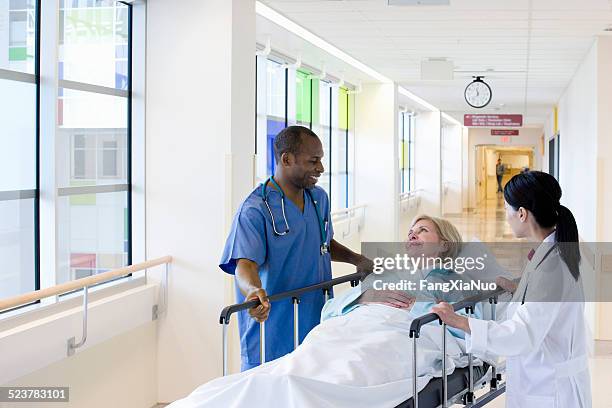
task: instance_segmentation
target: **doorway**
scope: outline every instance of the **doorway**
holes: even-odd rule
[[[509,146],[487,145],[478,145],[476,155],[476,173],[477,171],[476,183],[477,201],[479,205],[484,201],[494,199],[499,197],[497,192],[498,188],[496,170],[497,161],[501,158],[501,162],[504,166],[504,172],[501,183],[502,189],[505,184],[515,175],[526,169],[533,169],[534,163],[534,147],[528,146]]]

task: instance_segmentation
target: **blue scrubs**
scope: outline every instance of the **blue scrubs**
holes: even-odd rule
[[[331,258],[329,253],[320,255],[321,237],[319,218],[308,193],[304,192],[304,213],[290,200],[285,196],[285,214],[291,231],[283,236],[274,235],[271,217],[262,199],[260,184],[243,202],[235,215],[219,266],[228,274],[235,274],[237,260],[242,258],[251,260],[258,265],[263,288],[270,295],[318,283],[331,279]],[[266,360],[270,361],[293,351],[293,304],[291,298],[273,302],[266,326]],[[242,371],[260,365],[260,325],[248,315],[248,311],[239,311],[238,319],[241,347]],[[325,300],[322,290],[305,294],[300,298],[299,311],[299,338],[301,342],[310,330],[319,324],[321,312]],[[328,231],[326,239],[328,246],[333,236],[330,212],[329,198],[322,188],[315,186],[310,191]],[[268,203],[274,216],[277,231],[282,232],[287,228],[282,213],[280,192],[268,184],[266,191]],[[246,300],[236,284],[237,303]]]

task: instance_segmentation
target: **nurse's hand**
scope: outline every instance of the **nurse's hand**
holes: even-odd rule
[[[245,299],[247,301],[258,299],[261,303],[261,304],[250,309],[249,310],[249,315],[258,322],[262,322],[267,320],[270,311],[271,305],[268,299],[266,291],[262,288],[255,288],[248,293]]]
[[[400,291],[382,290],[368,289],[358,298],[357,303],[364,304],[372,303],[377,304],[382,304],[397,308],[407,309],[411,308],[415,301],[415,298],[407,295],[404,292]]]
[[[515,282],[500,276],[501,277],[497,277],[496,281],[496,285],[511,293],[515,292],[517,288],[517,283],[515,283]]]
[[[469,326],[469,322],[467,318],[456,313],[451,305],[446,302],[441,302],[432,307],[431,311],[436,314],[437,314],[440,319],[449,326],[462,330],[467,333],[471,335],[471,331]]]

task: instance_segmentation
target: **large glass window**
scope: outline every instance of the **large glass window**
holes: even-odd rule
[[[36,68],[36,32],[37,4],[32,0],[6,0],[0,2],[0,265],[0,298],[12,296],[37,289],[39,285],[38,272],[38,219],[37,215],[38,203],[37,157],[38,145],[37,120],[37,97],[39,78]]]
[[[313,124],[313,129],[321,140],[323,146],[324,156],[322,162],[324,168],[324,172],[320,178],[318,184],[330,195],[330,199],[332,199],[331,189],[332,185],[332,174],[331,167],[332,159],[331,155],[332,109],[332,88],[329,83],[323,81],[319,81],[319,98],[318,102],[319,108],[319,119],[318,123]]]
[[[62,0],[60,12],[58,75],[61,87],[58,94],[57,164],[60,199],[57,205],[59,246],[58,257],[58,283],[95,274],[124,266],[130,262],[130,227],[129,128],[129,81],[128,72],[130,11],[127,5],[112,0],[90,1]]]
[[[256,60],[257,73],[256,144],[257,161],[256,166],[256,181],[261,182],[274,173],[275,167],[273,152],[273,142],[276,135],[288,125],[295,124],[310,128],[320,137],[324,150],[323,164],[325,171],[317,184],[327,191],[330,197],[333,209],[344,208],[353,205],[352,196],[353,184],[352,177],[353,149],[354,97],[346,89],[314,77],[311,72],[302,69],[296,70],[259,55]]]
[[[312,124],[312,92],[313,80],[310,78],[308,73],[303,71],[296,71],[296,124],[306,127],[311,128]]]
[[[414,189],[414,161],[414,115],[408,112],[399,112],[399,135],[400,133],[399,143],[401,188],[402,193],[410,191]]]
[[[131,260],[131,223],[130,126],[131,98],[130,71],[131,6],[112,0],[59,0],[59,21],[55,21],[52,13],[42,13],[46,20],[38,21],[41,3],[48,9],[51,4],[40,0],[0,0],[0,170],[0,297],[11,296],[41,288],[41,272],[46,282],[58,283],[127,265]],[[40,45],[35,42],[48,26],[57,24],[58,59],[41,61]],[[40,239],[40,225],[54,226],[55,238],[49,241]],[[40,266],[40,252],[57,254],[56,264]],[[41,77],[47,84],[58,83],[57,89],[40,88]],[[40,196],[53,211],[40,212]],[[40,73],[40,67],[56,66],[58,71],[46,69]],[[41,140],[53,148],[41,150]],[[49,96],[57,94],[57,100],[49,104]],[[57,114],[44,116],[41,112],[52,112]],[[40,40],[52,42],[47,36]]]
[[[351,115],[351,108],[353,97],[346,88],[339,88],[335,87],[333,91],[332,104],[337,108],[337,122],[331,121],[335,123],[333,127],[334,138],[332,146],[333,157],[332,164],[332,182],[334,199],[332,202],[334,209],[345,208],[351,206],[352,202],[350,194],[352,190],[349,179],[352,172],[350,168],[352,153],[351,155],[350,148],[353,134],[349,122]]]
[[[0,3],[0,69],[22,72],[33,74],[35,70],[36,12],[35,0],[5,0]]]

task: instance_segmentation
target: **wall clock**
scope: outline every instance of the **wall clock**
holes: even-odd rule
[[[482,108],[488,105],[492,98],[492,92],[490,87],[487,83],[482,80],[483,76],[476,76],[474,80],[465,88],[464,95],[466,101],[471,107],[478,108]]]

